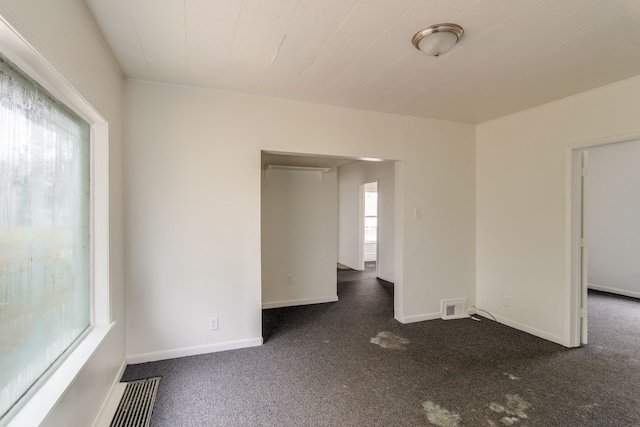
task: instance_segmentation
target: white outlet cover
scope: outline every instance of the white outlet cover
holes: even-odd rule
[[[210,318],[209,321],[209,327],[210,331],[213,331],[218,330],[219,327],[218,318]]]

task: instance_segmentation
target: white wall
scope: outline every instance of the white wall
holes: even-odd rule
[[[358,254],[360,241],[359,218],[359,185],[379,180],[378,189],[378,203],[379,251],[377,263],[378,277],[391,282],[394,281],[395,260],[394,256],[395,246],[394,236],[395,230],[395,163],[391,161],[379,162],[366,162],[362,161],[340,166],[339,172],[339,263],[354,269],[359,269]]]
[[[68,82],[109,122],[110,223],[109,227],[110,247],[109,271],[111,284],[111,306],[113,318],[117,322],[102,344],[77,377],[42,424],[46,426],[76,425],[88,426],[93,424],[107,395],[123,367],[125,351],[124,346],[124,269],[123,214],[122,147],[122,81],[120,72],[105,46],[83,2],[75,0],[62,0],[51,2],[32,0],[0,0],[0,13],[39,53]]]
[[[127,312],[127,355],[134,362],[257,344],[261,341],[260,200],[261,150],[347,157],[371,157],[401,160],[402,166],[396,174],[396,197],[404,204],[396,206],[396,228],[404,233],[396,243],[396,260],[402,272],[396,316],[406,322],[439,316],[440,299],[474,295],[474,129],[472,125],[375,113],[246,95],[129,81],[125,83],[126,128]],[[421,220],[412,219],[413,206],[431,207]],[[208,331],[208,317],[219,316],[220,331]],[[396,288],[399,280],[396,268]]]
[[[272,170],[262,174],[261,248],[262,258],[262,308],[271,308],[337,301],[337,171],[333,166],[330,171],[325,173],[304,171]],[[264,155],[263,164],[310,166],[308,162],[304,163],[296,157]],[[314,166],[323,167],[326,160],[318,159]]]
[[[366,242],[363,247],[364,251],[364,262],[373,261],[375,262],[377,259],[377,244],[375,243],[370,242]]]
[[[477,126],[476,197],[477,222],[477,292],[478,306],[491,312],[505,323],[566,345],[570,345],[570,318],[568,297],[570,262],[565,237],[570,224],[566,219],[565,174],[567,146],[591,140],[626,139],[624,135],[640,131],[640,78],[635,78],[482,124]],[[505,295],[511,298],[509,308],[503,304]]]
[[[590,288],[640,298],[640,268],[638,243],[640,239],[640,141],[632,141],[624,143],[614,144],[589,149],[589,171],[587,179],[587,213],[586,220],[588,243],[588,276]]]
[[[364,184],[363,170],[364,166],[363,162],[358,161],[350,164],[339,167],[338,184],[339,203],[338,205],[339,213],[338,228],[339,232],[338,245],[338,262],[349,268],[357,270],[361,268],[359,257],[359,245],[360,237],[358,216],[359,214],[359,185]]]

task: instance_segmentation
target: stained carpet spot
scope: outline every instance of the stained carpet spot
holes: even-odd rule
[[[515,415],[520,418],[524,419],[528,418],[526,413],[523,412],[530,407],[530,403],[523,400],[519,395],[515,395],[507,394],[506,397],[508,402],[507,407],[507,413]]]
[[[494,402],[489,405],[489,408],[496,413],[504,413],[508,415],[500,419],[500,423],[504,425],[513,425],[523,419],[527,419],[528,417],[524,411],[532,405],[525,401],[517,394],[508,394],[504,396],[508,402],[504,405]]]
[[[520,419],[517,417],[504,417],[500,420],[503,425],[513,425],[517,423]]]
[[[427,415],[428,421],[433,424],[440,427],[457,427],[461,419],[460,415],[454,412],[448,411],[447,409],[443,408],[431,401],[425,401],[422,405]]]
[[[514,375],[510,373],[505,372],[504,375],[508,376],[510,378],[508,379],[515,380],[520,380],[521,378]]]
[[[497,403],[493,402],[489,405],[490,409],[494,411],[494,412],[503,413],[505,412],[505,407]]]
[[[377,333],[377,336],[370,339],[370,343],[376,344],[384,348],[398,350],[406,350],[406,345],[410,343],[410,340],[393,334],[393,333],[385,331]]]

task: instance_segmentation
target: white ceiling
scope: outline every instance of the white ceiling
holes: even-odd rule
[[[640,0],[85,0],[126,78],[130,78],[242,92],[368,110],[431,118],[478,123],[631,77],[640,74]],[[462,26],[466,33],[453,50],[439,58],[426,57],[412,46],[411,37],[420,29],[440,22],[452,22]]]

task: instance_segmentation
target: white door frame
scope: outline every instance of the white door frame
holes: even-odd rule
[[[358,233],[358,267],[362,272],[365,268],[364,261],[364,231],[365,193],[365,183],[361,183],[363,184],[359,184],[358,191]]]
[[[565,148],[565,243],[566,250],[565,265],[565,296],[567,317],[565,324],[565,342],[568,347],[577,347],[588,342],[587,329],[588,314],[586,305],[587,287],[587,241],[582,239],[589,235],[584,223],[585,213],[583,209],[585,201],[583,184],[587,182],[583,177],[583,167],[587,166],[587,152],[589,148],[623,142],[627,142],[640,139],[640,132],[624,134],[584,141],[568,144]]]

